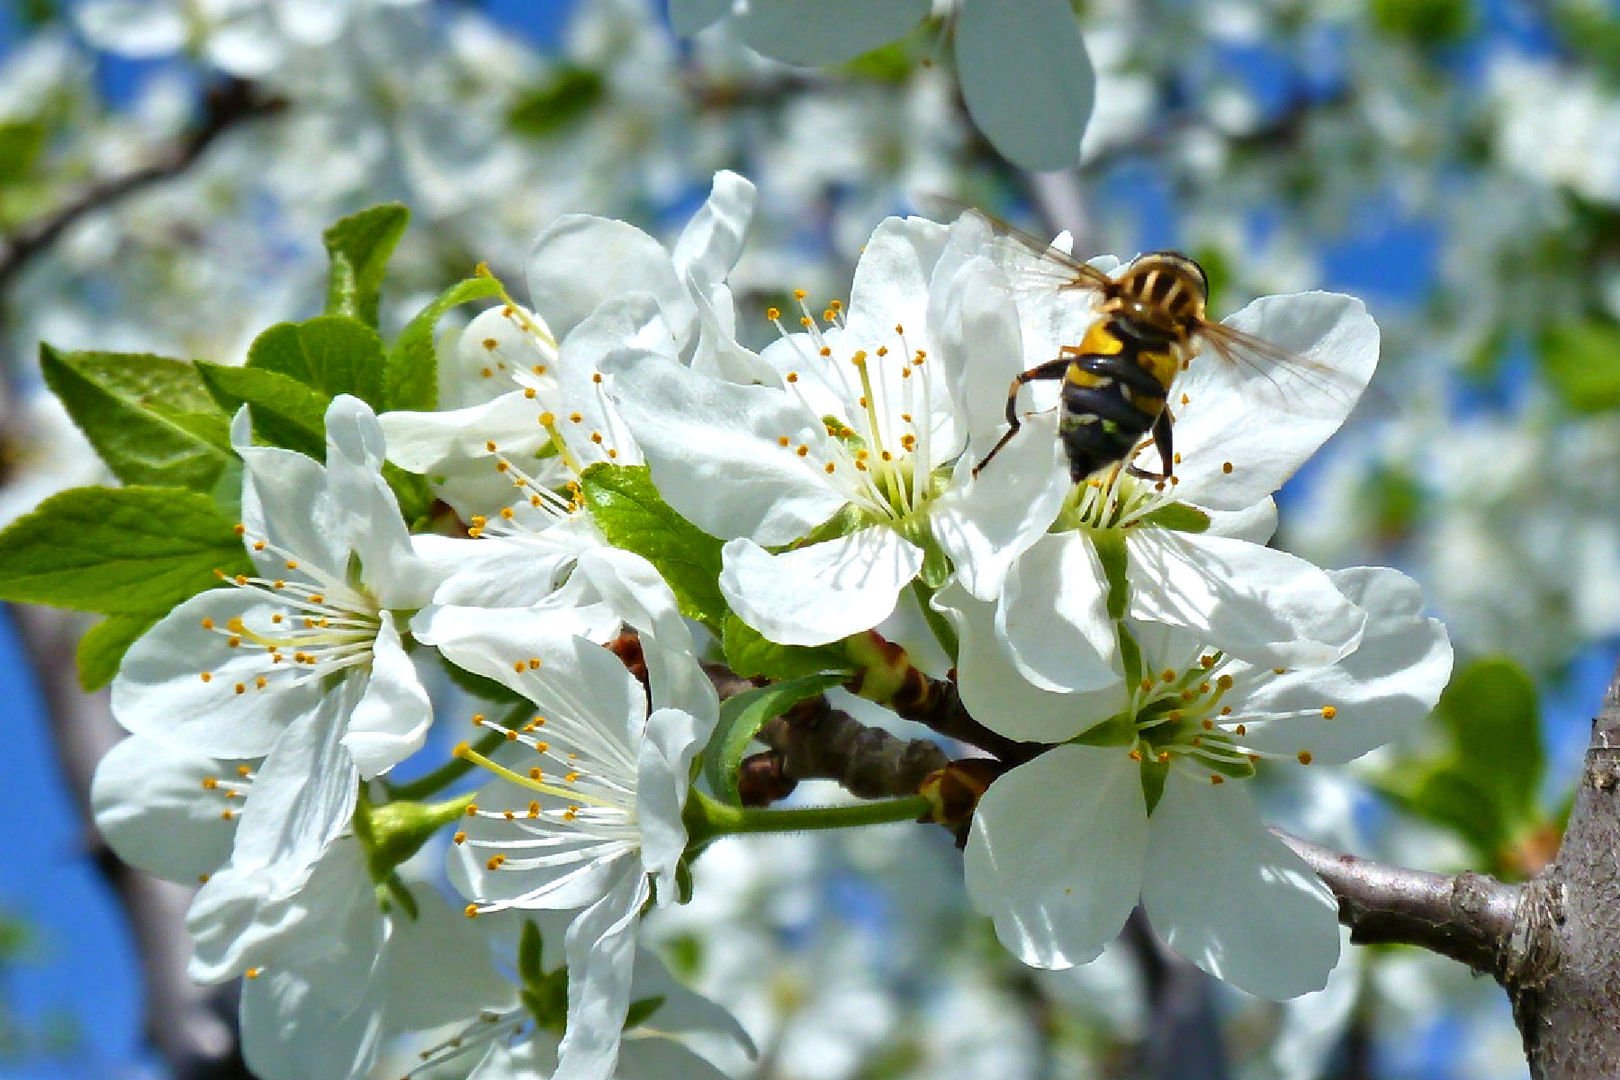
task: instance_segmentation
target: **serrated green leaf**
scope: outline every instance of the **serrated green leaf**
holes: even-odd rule
[[[243,404],[250,405],[254,431],[264,442],[303,453],[324,462],[325,442],[324,415],[331,398],[289,376],[270,370],[214,364],[198,361],[197,367],[211,393],[227,411],[233,412]]]
[[[612,545],[637,553],[650,561],[676,595],[682,614],[701,622],[718,635],[727,606],[718,586],[722,543],[684,519],[660,497],[646,466],[619,466],[599,462],[580,476],[585,500],[599,529]]]
[[[475,277],[462,281],[446,290],[412,319],[401,332],[388,353],[385,366],[383,396],[386,408],[400,410],[431,410],[437,407],[437,362],[435,332],[439,320],[452,308],[474,300],[493,297],[501,294],[501,282],[491,277]]]
[[[1577,412],[1594,413],[1620,408],[1620,326],[1609,321],[1592,319],[1572,324],[1557,324],[1543,328],[1537,343],[1541,368],[1547,381],[1569,407]]]
[[[94,352],[61,352],[42,344],[40,360],[44,379],[112,472],[126,484],[183,487],[199,491],[210,489],[230,459],[228,416],[219,408],[193,364],[153,355]]]
[[[721,800],[731,805],[741,803],[737,788],[738,769],[749,744],[764,725],[800,702],[815,697],[843,681],[841,674],[821,674],[794,679],[747,691],[721,702],[719,722],[709,740],[703,755],[705,774],[711,788]]]
[[[520,95],[508,112],[508,124],[515,133],[535,138],[552,135],[586,115],[603,96],[606,84],[601,73],[591,68],[575,65],[560,65],[553,70],[545,81]]]
[[[377,327],[380,288],[388,260],[409,222],[409,209],[402,204],[391,203],[375,206],[344,218],[326,230],[323,239],[329,258],[328,290],[325,310],[328,315],[348,316],[372,327]]]
[[[44,604],[111,615],[139,615],[164,611],[216,583],[215,571],[251,573],[252,569],[232,521],[220,513],[209,496],[177,488],[89,488],[76,488],[56,494],[0,533],[0,600]]]
[[[76,659],[81,687],[87,692],[96,690],[110,683],[116,674],[124,654],[132,644],[163,616],[163,612],[155,611],[142,614],[109,616],[87,630],[81,638],[76,651]]]
[[[1508,659],[1483,659],[1470,664],[1455,675],[1437,705],[1437,715],[1452,731],[1456,747],[1455,769],[1477,787],[1491,794],[1503,821],[1511,826],[1532,819],[1545,766],[1536,684],[1522,668]]]
[[[1138,525],[1156,527],[1191,533],[1203,533],[1209,528],[1211,521],[1207,513],[1186,504],[1178,503],[1169,503],[1152,511],[1138,519]]]
[[[840,672],[846,678],[857,670],[842,646],[835,644],[812,647],[789,646],[771,642],[733,613],[728,612],[723,620],[721,638],[723,651],[727,664],[737,676],[748,678],[791,679],[822,672]]]
[[[324,394],[328,399],[346,393],[361,398],[377,410],[383,409],[383,388],[385,360],[382,342],[374,329],[349,317],[323,316],[300,323],[283,323],[271,327],[259,335],[250,347],[246,367],[282,374]]]

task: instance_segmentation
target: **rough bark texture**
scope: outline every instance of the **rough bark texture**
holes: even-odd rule
[[[1557,859],[1526,888],[1503,980],[1512,999],[1532,1076],[1538,1080],[1595,1080],[1620,1076],[1620,680],[1619,676],[1608,690],[1594,725],[1574,806]]]

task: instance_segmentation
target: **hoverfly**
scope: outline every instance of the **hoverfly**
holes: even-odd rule
[[[1126,464],[1129,473],[1154,481],[1169,480],[1174,468],[1173,415],[1167,403],[1173,380],[1205,346],[1228,363],[1248,363],[1265,374],[1271,366],[1285,366],[1334,397],[1343,392],[1334,385],[1333,371],[1208,317],[1206,309],[1209,289],[1206,271],[1192,258],[1170,250],[1138,255],[1116,278],[1035,237],[978,210],[967,209],[1048,272],[1048,288],[1086,293],[1094,299],[1098,317],[1078,344],[1060,346],[1058,357],[1019,373],[1010,384],[1006,406],[1008,429],[972,471],[976,477],[1023,426],[1016,407],[1019,390],[1032,381],[1062,380],[1059,432],[1075,484],[1099,470],[1131,460],[1150,434],[1163,468],[1157,474]]]

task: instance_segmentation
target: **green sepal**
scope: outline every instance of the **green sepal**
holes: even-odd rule
[[[1213,773],[1236,779],[1251,779],[1256,773],[1255,764],[1246,758],[1241,760],[1230,760],[1206,757],[1195,754],[1192,759]]]
[[[377,327],[380,289],[388,260],[409,223],[410,211],[401,203],[387,203],[366,209],[339,220],[323,232],[323,241],[329,257],[328,286],[325,308],[326,314],[347,316],[372,327]]]
[[[1120,621],[1115,623],[1117,641],[1120,652],[1126,687],[1133,688],[1139,686],[1143,677],[1143,667],[1140,647],[1124,623]]]
[[[375,329],[350,317],[323,316],[298,323],[280,323],[265,330],[251,343],[245,367],[286,375],[330,398],[346,393],[360,398],[380,412],[384,407],[383,391],[385,358],[382,342]]]
[[[42,343],[39,364],[45,381],[114,475],[125,484],[182,487],[197,491],[208,491],[231,458],[228,416],[213,399],[194,365],[189,362],[147,354],[60,351]]]
[[[1114,715],[1088,728],[1067,741],[1073,744],[1103,747],[1118,746],[1131,746],[1137,739],[1137,727],[1133,714],[1126,712]]]
[[[471,301],[500,295],[503,285],[492,277],[480,276],[464,280],[446,290],[408,322],[387,353],[383,379],[383,401],[387,409],[428,411],[437,408],[437,355],[435,333],[438,322],[452,308]]]
[[[1107,608],[1109,617],[1116,621],[1124,619],[1129,603],[1129,585],[1127,577],[1127,557],[1125,536],[1122,529],[1099,529],[1090,531],[1089,535],[1098,554],[1108,587]]]
[[[846,678],[858,668],[839,643],[810,647],[784,645],[770,641],[732,612],[727,612],[722,620],[721,639],[722,652],[733,673],[743,678],[791,679],[822,672],[838,672]]]
[[[110,488],[84,487],[57,493],[0,533],[0,600],[44,604],[111,615],[144,615],[163,612],[216,583],[215,570],[229,574],[254,572],[231,520],[220,513],[209,496],[177,488]]]
[[[544,953],[542,932],[533,919],[525,920],[521,928],[516,960],[516,967],[520,982],[527,983],[544,975],[543,962]]]
[[[851,504],[847,504],[829,518],[815,527],[792,547],[802,547],[831,540],[838,539],[855,531],[865,523],[859,510]]]
[[[391,874],[374,886],[374,891],[380,911],[391,913],[396,907],[404,911],[410,921],[415,921],[421,917],[418,903],[409,888],[397,874]]]
[[[1170,768],[1170,762],[1161,763],[1144,755],[1139,771],[1147,813],[1151,815],[1163,795]]]
[[[1132,527],[1156,527],[1191,533],[1203,533],[1210,527],[1211,519],[1207,513],[1184,503],[1171,503],[1160,507],[1137,519]]]
[[[665,997],[660,994],[653,997],[632,1001],[628,1009],[624,1023],[624,1030],[630,1030],[640,1026],[648,1021],[665,1004]]]
[[[508,125],[515,133],[535,138],[542,138],[554,134],[587,115],[605,93],[606,83],[601,73],[592,68],[570,64],[562,64],[554,68],[545,81],[520,94],[509,110],[507,116]]]
[[[924,561],[918,577],[931,593],[939,589],[951,574],[952,568],[949,558],[942,548],[930,534],[920,545],[924,553]]]
[[[585,501],[598,528],[611,545],[636,553],[652,563],[676,596],[682,614],[701,622],[718,636],[728,607],[718,587],[722,542],[689,523],[664,501],[652,482],[648,466],[620,466],[600,462],[586,469],[580,478]]]
[[[738,769],[748,747],[757,733],[771,720],[801,702],[819,695],[844,681],[842,674],[819,674],[785,681],[743,692],[721,702],[719,721],[703,753],[705,775],[711,788],[725,804],[740,805],[737,783]]]
[[[229,413],[245,404],[250,405],[254,433],[262,440],[272,445],[301,452],[319,461],[324,461],[325,447],[324,415],[330,400],[327,396],[286,375],[263,369],[212,364],[198,361],[197,367],[210,392]]]
[[[432,836],[443,828],[461,819],[474,799],[474,792],[439,803],[431,804],[397,799],[381,804],[373,804],[362,787],[362,795],[357,803],[353,824],[354,832],[367,852],[369,870],[374,881],[383,882],[402,864],[415,855]]]

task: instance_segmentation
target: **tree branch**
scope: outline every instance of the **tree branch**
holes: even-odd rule
[[[1499,976],[1505,966],[1523,888],[1475,872],[1451,876],[1391,866],[1334,851],[1275,829],[1273,833],[1310,865],[1338,899],[1340,921],[1352,930],[1352,941],[1359,944],[1392,943],[1416,945],[1465,963],[1477,971]]]
[[[146,187],[184,172],[225,132],[246,121],[278,112],[285,104],[279,99],[265,96],[254,83],[232,79],[210,90],[205,98],[204,113],[192,131],[174,148],[142,167],[95,183],[47,215],[25,224],[0,241],[0,292],[4,291],[32,259],[50,248],[66,229],[92,211],[108,207]]]
[[[949,764],[949,757],[930,739],[903,740],[880,729],[868,727],[842,711],[833,709],[823,696],[802,703],[765,725],[759,736],[781,760],[781,776],[792,781],[816,778],[833,779],[858,797],[875,798],[916,794],[924,778]]]

